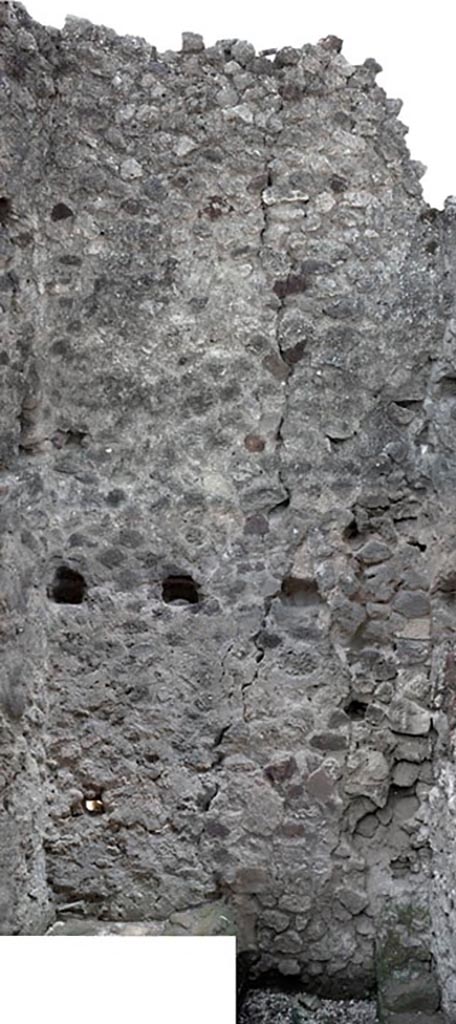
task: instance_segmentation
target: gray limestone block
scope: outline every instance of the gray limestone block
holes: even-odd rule
[[[412,736],[418,736],[428,734],[431,723],[431,716],[429,710],[420,706],[414,701],[406,697],[395,697],[392,702],[388,710],[388,716],[393,732],[408,734]]]
[[[239,63],[243,67],[248,66],[255,57],[255,48],[251,43],[241,40],[237,40],[231,48],[231,53],[233,60]]]
[[[420,1012],[433,1013],[439,1009],[440,1003],[440,990],[436,979],[430,972],[423,969],[419,974],[412,970],[403,969],[402,971],[396,971],[381,987],[381,1001],[387,1011],[391,1013],[416,1013]]]
[[[182,51],[185,53],[197,53],[204,50],[204,42],[203,37],[199,34],[191,32],[184,32],[182,35]]]
[[[427,595],[418,591],[413,591],[401,590],[396,596],[393,602],[393,608],[410,619],[415,619],[427,616],[430,611],[430,604]]]

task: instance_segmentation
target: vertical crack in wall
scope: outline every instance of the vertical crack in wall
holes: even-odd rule
[[[260,672],[260,667],[265,655],[265,647],[262,641],[263,632],[267,626],[267,622],[273,599],[278,595],[274,594],[265,598],[264,603],[264,612],[259,629],[252,638],[252,640],[256,652],[254,656],[255,660],[255,667],[251,678],[241,684],[241,693],[243,717],[245,722],[249,722],[246,703],[246,696],[247,692],[255,683],[258,679]]]
[[[285,482],[282,463],[282,453],[284,442],[283,431],[287,415],[289,399],[290,379],[294,368],[288,364],[281,342],[281,322],[286,303],[285,296],[277,296],[279,305],[275,313],[274,335],[278,358],[287,369],[285,379],[280,382],[283,389],[282,410],[277,425],[275,437],[276,441],[277,469],[278,478],[284,494],[284,499],[279,505],[285,507],[291,502],[291,490]],[[274,159],[274,152],[270,143],[265,135],[264,142],[266,154],[264,173],[266,182],[265,187],[262,191],[260,201],[263,219],[263,224],[260,234],[260,257],[262,251],[267,245],[267,237],[269,226],[269,213],[271,205],[267,200],[268,192],[274,187],[272,167]]]
[[[282,398],[281,409],[275,433],[275,451],[277,463],[277,477],[284,496],[282,500],[269,510],[269,516],[274,511],[287,508],[291,500],[291,492],[284,480],[282,461],[282,453],[284,441],[283,434],[283,429],[287,413],[289,397],[289,384],[292,368],[288,367],[285,379],[279,382],[282,389]],[[269,226],[269,211],[270,207],[265,197],[273,187],[273,177],[272,166],[274,159],[274,151],[270,140],[265,134],[264,139],[265,156],[264,171],[264,187],[261,193],[260,200],[263,222],[259,236],[260,243],[258,253],[260,260],[263,252],[267,245],[267,237]],[[255,668],[250,679],[244,682],[241,687],[241,693],[244,722],[248,722],[248,716],[246,704],[246,693],[258,679],[260,671],[260,667],[265,655],[265,648],[262,642],[262,635],[266,626],[273,599],[276,595],[270,595],[264,598],[264,607],[263,616],[258,630],[254,635],[252,639],[255,649]],[[280,338],[280,324],[285,304],[284,298],[278,298],[279,305],[274,314],[274,337],[279,360],[286,366]]]
[[[294,372],[294,367],[292,359],[283,346],[281,333],[282,321],[287,305],[287,286],[290,281],[292,293],[294,270],[299,276],[299,268],[290,260],[289,272],[283,284],[283,291],[274,286],[274,292],[278,303],[274,315],[274,337],[278,359],[284,368],[285,373],[280,382],[282,393],[281,409],[275,432],[275,449],[277,464],[277,476],[284,498],[269,510],[268,515],[280,513],[290,506],[292,499],[292,491],[286,480],[283,462],[283,454],[285,443],[285,430],[290,399],[291,382]],[[259,237],[260,244],[258,254],[261,259],[262,252],[267,246],[267,238],[270,225],[270,211],[279,201],[274,198],[273,191],[274,186],[273,167],[275,156],[273,142],[265,134],[264,139],[265,156],[264,171],[265,184],[261,193],[260,202],[262,212],[263,222]],[[260,673],[260,668],[265,656],[265,649],[262,639],[273,601],[279,594],[275,593],[266,597],[264,601],[264,611],[259,630],[252,638],[256,649],[255,660],[256,666],[251,678],[242,685],[241,690],[244,722],[248,720],[246,705],[246,693],[257,680]],[[288,570],[293,563],[294,553],[303,541],[299,534],[288,559]],[[274,145],[280,149],[280,131]],[[278,110],[283,110],[283,100]],[[297,201],[294,195],[290,200]],[[301,197],[304,202],[308,197]]]

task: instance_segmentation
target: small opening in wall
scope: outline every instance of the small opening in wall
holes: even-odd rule
[[[355,699],[352,699],[345,708],[345,712],[350,719],[354,721],[359,721],[364,719],[366,715],[367,708],[367,704]]]
[[[52,435],[51,440],[54,446],[59,449],[67,445],[81,446],[87,436],[87,432],[76,429],[71,429],[65,430],[59,429]]]
[[[442,377],[438,383],[439,391],[441,397],[444,398],[451,399],[456,397],[456,378],[453,374],[449,374]]]
[[[66,566],[60,566],[56,571],[52,582],[48,589],[48,596],[57,603],[81,604],[87,592],[87,586],[84,578],[81,573]]]
[[[348,182],[342,177],[338,175],[334,175],[329,181],[330,187],[334,192],[339,193],[346,191],[348,187]]]
[[[191,604],[195,604],[199,603],[200,597],[197,585],[191,576],[187,575],[170,575],[164,580],[162,589],[163,599],[166,603],[178,602],[183,602]]]
[[[83,798],[83,807],[86,813],[93,815],[104,813],[105,807],[101,795],[94,797],[87,797]]]
[[[343,538],[347,541],[353,540],[359,536],[359,531],[356,520],[354,518],[346,527],[343,532]]]
[[[4,226],[7,222],[12,210],[11,201],[6,197],[0,197],[0,224]]]
[[[422,404],[422,401],[415,399],[397,399],[395,403],[398,407],[405,409],[410,409],[413,411],[418,411]]]
[[[285,578],[282,583],[281,592],[282,601],[292,606],[301,607],[318,604],[321,600],[317,585],[314,580],[301,578],[291,576]]]
[[[427,549],[427,545],[415,539],[413,540],[408,540],[407,543],[411,546],[418,548],[420,551],[425,552]]]
[[[74,216],[73,212],[64,202],[60,202],[55,204],[51,212],[51,217],[52,221],[58,221],[62,220],[67,219]]]

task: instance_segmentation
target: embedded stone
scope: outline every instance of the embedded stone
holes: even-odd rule
[[[432,1013],[438,1010],[440,1005],[440,992],[434,975],[424,969],[418,974],[405,967],[403,971],[397,971],[382,987],[382,1004],[391,1012],[399,1014],[411,1013],[424,1014]]]
[[[369,902],[368,894],[362,890],[347,887],[345,888],[336,889],[335,896],[344,907],[353,915],[358,915],[365,909]]]
[[[424,593],[417,591],[400,590],[393,601],[393,608],[409,619],[420,619],[430,614],[430,604],[428,596]]]
[[[388,788],[389,766],[383,754],[379,750],[361,748],[349,755],[347,762],[348,775],[345,784],[346,791],[350,794],[369,797],[380,808],[385,802]]]
[[[431,637],[431,626],[430,617],[425,618],[411,619],[402,625],[396,624],[394,630],[395,636],[402,638],[405,640],[409,639],[414,641],[427,640]],[[421,649],[418,653],[421,654]]]
[[[393,784],[400,787],[411,787],[416,781],[420,772],[419,764],[405,761],[400,761],[394,766],[392,778]]]
[[[295,954],[300,952],[303,947],[303,938],[298,932],[291,930],[277,934],[273,941],[273,949],[278,952],[282,953]]]
[[[334,796],[334,781],[323,768],[317,770],[309,776],[306,782],[306,787],[309,793],[317,800],[325,802]]]
[[[411,795],[397,798],[394,805],[393,814],[394,819],[400,824],[406,822],[416,814],[420,806],[420,802],[416,796]]]
[[[142,177],[143,171],[141,164],[134,158],[129,158],[122,162],[120,170],[121,177],[125,180],[133,180]]]
[[[274,932],[282,932],[289,927],[290,919],[289,915],[280,912],[276,910],[272,910],[270,911],[265,911],[263,915],[263,921],[266,926],[271,928]]]
[[[357,823],[356,828],[356,834],[364,837],[370,839],[374,836],[378,829],[379,825],[379,818],[374,814],[368,814]]]
[[[380,563],[390,558],[392,554],[390,547],[379,540],[374,539],[369,541],[356,551],[356,558],[368,565]]]
[[[348,740],[346,735],[342,733],[326,732],[319,734],[315,734],[311,736],[309,741],[311,746],[321,750],[344,750],[348,745]]]
[[[394,732],[408,734],[414,736],[426,735],[429,731],[431,726],[431,715],[429,711],[407,697],[395,697],[387,709],[387,715],[391,728]]]

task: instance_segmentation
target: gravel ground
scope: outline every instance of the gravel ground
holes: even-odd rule
[[[318,997],[304,993],[285,993],[266,988],[265,990],[252,990],[244,997],[239,1016],[239,1024],[377,1024],[377,1014],[375,1002],[366,1000],[361,1001],[349,1000],[339,1001],[319,999]]]

